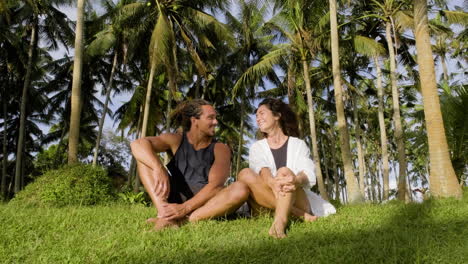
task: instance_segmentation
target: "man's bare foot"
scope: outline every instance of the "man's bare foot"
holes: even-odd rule
[[[279,238],[278,239],[287,237],[285,231],[287,223],[286,221],[280,221],[274,220],[274,221],[269,231],[269,235],[275,238]]]
[[[311,222],[315,221],[320,217],[312,215],[307,213],[305,213],[304,216],[304,221],[307,222]]]
[[[146,220],[147,223],[151,223],[154,224],[153,231],[159,231],[168,228],[179,228],[180,226],[180,225],[179,221],[175,220],[164,220],[160,218],[150,218]]]

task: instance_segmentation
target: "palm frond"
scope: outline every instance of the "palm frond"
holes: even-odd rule
[[[468,13],[460,11],[452,11],[444,10],[446,11],[442,11],[444,16],[445,16],[450,24],[458,24],[464,26],[468,25]]]
[[[363,54],[370,57],[373,56],[377,56],[382,55],[386,53],[386,51],[382,44],[373,39],[372,39],[368,37],[358,35],[353,38],[354,46],[356,52]]]
[[[236,83],[233,88],[232,93],[232,97],[236,97],[238,90],[242,87],[240,86],[245,86],[255,84],[255,85],[259,83],[262,77],[263,77],[273,70],[275,65],[277,65],[284,56],[288,54],[290,44],[283,44],[275,46],[276,48],[264,56],[262,58],[259,62],[245,71]]]

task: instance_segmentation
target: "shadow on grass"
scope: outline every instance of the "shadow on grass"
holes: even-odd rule
[[[288,238],[281,240],[276,240],[266,237],[250,239],[245,237],[245,243],[233,234],[232,243],[215,245],[214,242],[206,241],[207,248],[192,247],[189,243],[175,254],[166,254],[160,250],[148,251],[138,255],[127,256],[132,263],[285,263],[468,263],[468,223],[466,199],[460,202],[462,212],[457,211],[457,206],[452,205],[448,208],[433,205],[439,201],[428,201],[423,204],[414,204],[404,205],[395,203],[389,207],[396,206],[379,219],[362,217],[355,217],[359,214],[360,206],[354,206],[344,210],[343,215],[338,218],[330,217],[314,223],[294,223]],[[373,205],[363,205],[372,210]],[[348,213],[350,222],[346,223]],[[327,230],[332,226],[334,230]],[[326,221],[335,222],[331,224]],[[224,235],[229,237],[228,233]]]

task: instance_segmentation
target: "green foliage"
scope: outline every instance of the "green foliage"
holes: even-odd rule
[[[100,167],[93,167],[89,165],[77,165],[73,166],[69,166],[47,172],[33,183],[29,184],[24,190],[18,193],[11,203],[16,205],[37,206],[55,206],[78,205],[92,205],[104,202],[111,201],[113,198],[111,187],[111,181],[104,169]]]
[[[131,191],[128,191],[124,192],[118,193],[119,198],[126,203],[133,204],[141,204],[147,206],[151,205],[150,204],[149,200],[148,202],[148,197],[146,197],[146,193],[142,191],[137,193]]]
[[[38,173],[43,174],[50,170],[56,169],[61,166],[61,165],[66,163],[67,157],[67,153],[64,151],[57,151],[58,145],[51,145],[48,149],[44,149],[39,152],[35,159],[34,164],[35,169]]]

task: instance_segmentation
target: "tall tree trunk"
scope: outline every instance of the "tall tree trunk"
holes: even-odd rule
[[[14,189],[14,193],[18,193],[21,189],[22,175],[22,166],[23,160],[24,146],[26,115],[27,115],[26,110],[28,98],[28,93],[29,87],[31,83],[31,78],[33,67],[33,62],[38,41],[37,39],[38,35],[37,28],[38,24],[36,17],[32,25],[30,44],[28,52],[28,60],[22,93],[20,111],[20,121],[19,134],[17,146],[16,163],[15,172]]]
[[[378,116],[380,132],[380,139],[381,149],[382,163],[381,167],[383,180],[383,199],[388,201],[389,193],[389,162],[387,142],[387,138],[385,122],[384,113],[384,93],[382,83],[382,73],[379,61],[377,57],[374,57],[374,62],[376,67],[377,75],[377,85],[376,83],[378,94]]]
[[[331,128],[329,129],[328,130],[328,135],[330,139],[331,143],[331,147],[330,151],[331,153],[332,167],[334,177],[335,187],[335,199],[339,200],[340,195],[339,184],[339,180],[340,178],[338,172],[336,159],[335,150],[336,143],[334,134],[332,128]]]
[[[235,176],[236,178],[239,172],[241,158],[242,154],[243,142],[244,122],[245,108],[244,98],[245,97],[241,96],[241,106],[240,119],[241,117],[240,124],[239,139],[237,155],[236,159]]]
[[[7,143],[7,126],[8,120],[7,105],[7,101],[6,96],[4,96],[3,101],[3,116],[4,128],[2,141],[3,149],[2,148],[3,153],[2,166],[1,190],[1,195],[4,199],[5,201],[7,198],[7,186],[6,182],[7,178],[7,166],[8,162]],[[8,84],[4,85],[5,91],[6,93],[6,88]]]
[[[377,188],[378,192],[378,198],[379,202],[382,202],[382,192],[381,179],[380,181],[381,177],[380,178],[381,174],[377,169],[376,167],[375,169],[377,176],[378,181],[377,182],[378,190]]]
[[[153,82],[156,69],[156,60],[152,59],[149,78],[147,86],[147,88],[145,100],[143,117],[141,133],[140,138],[142,138],[146,137],[147,131],[148,122],[150,106],[152,90]]]
[[[57,145],[57,147],[54,156],[54,160],[53,164],[54,166],[58,165],[58,161],[60,156],[61,156],[61,148],[65,134],[66,132],[64,127],[62,130],[62,132],[59,141]]]
[[[310,133],[312,142],[313,153],[313,157],[316,166],[315,171],[318,185],[320,193],[323,199],[328,200],[328,195],[324,186],[322,173],[321,168],[320,155],[319,157],[317,138],[316,132],[314,106],[311,90],[309,75],[309,69],[307,60],[304,58],[302,58],[303,66],[304,81],[305,81],[307,97],[310,129]]]
[[[414,0],[414,16],[417,57],[421,82],[421,87],[429,146],[430,166],[430,189],[433,196],[440,197],[451,197],[462,198],[462,191],[451,162],[441,111],[435,76],[435,71],[430,39],[428,31],[427,4],[426,0]]]
[[[298,115],[299,115],[299,110],[296,101],[296,75],[295,77],[296,72],[293,68],[293,63],[292,58],[288,66],[287,79],[287,80],[288,102],[293,111]],[[302,138],[304,134],[303,131],[303,120],[299,118],[298,119],[299,137]]]
[[[443,76],[444,80],[448,85],[448,72],[446,63],[445,58],[445,54],[442,55],[444,56],[440,56],[441,60],[441,64],[443,69]]]
[[[339,56],[338,27],[337,29],[337,11],[336,0],[330,0],[330,14],[331,36],[331,46],[334,87],[336,106],[338,126],[340,137],[340,143],[342,159],[343,159],[344,171],[347,186],[348,198],[349,203],[358,203],[363,201],[363,198],[359,190],[359,187],[353,171],[352,161],[352,157],[350,149],[349,137],[344,110],[344,106],[342,92],[340,67]]]
[[[74,164],[78,162],[78,149],[80,128],[81,112],[81,106],[82,102],[81,93],[82,66],[83,62],[83,48],[84,16],[84,8],[85,0],[77,0],[77,20],[75,34],[76,32],[75,41],[75,50],[73,72],[73,74],[71,104],[70,129],[69,138],[68,164]]]
[[[176,52],[176,48],[175,44],[172,48],[172,65],[168,65],[169,79],[169,89],[167,99],[166,119],[166,123],[165,127],[166,133],[170,133],[171,123],[171,117],[172,105],[173,97],[177,92],[178,88],[177,87],[177,78],[178,72],[177,61]],[[165,153],[163,162],[166,164],[169,162],[169,154]]]
[[[357,147],[358,157],[359,179],[359,187],[363,198],[365,195],[365,182],[364,178],[366,171],[365,163],[364,158],[364,153],[362,145],[361,136],[361,131],[359,119],[358,114],[357,102],[358,98],[353,98],[353,111],[355,126],[355,134]]]
[[[321,151],[323,162],[325,175],[324,179],[324,183],[327,194],[329,194],[331,193],[330,188],[330,184],[329,167],[328,159],[326,158],[325,147],[323,141],[321,143]]]
[[[388,21],[386,24],[386,38],[388,46],[390,63],[390,74],[392,90],[393,118],[395,129],[395,137],[397,145],[398,161],[399,165],[398,186],[398,200],[406,200],[406,170],[407,166],[406,161],[405,146],[403,130],[402,126],[402,122],[400,114],[399,97],[399,93],[397,85],[396,72],[396,63],[392,37],[391,34],[391,23]]]
[[[370,175],[371,181],[370,188],[371,186],[372,201],[375,202],[377,200],[376,189],[375,190],[376,186],[376,179],[375,170],[373,171],[371,171]]]
[[[115,52],[111,71],[107,87],[106,88],[106,95],[104,107],[102,116],[101,117],[99,124],[99,128],[95,147],[93,161],[93,166],[97,166],[97,161],[99,150],[102,133],[104,124],[105,118],[107,114],[108,106],[109,100],[110,102],[110,97],[115,71],[117,67],[117,60],[118,56],[117,52]]]

